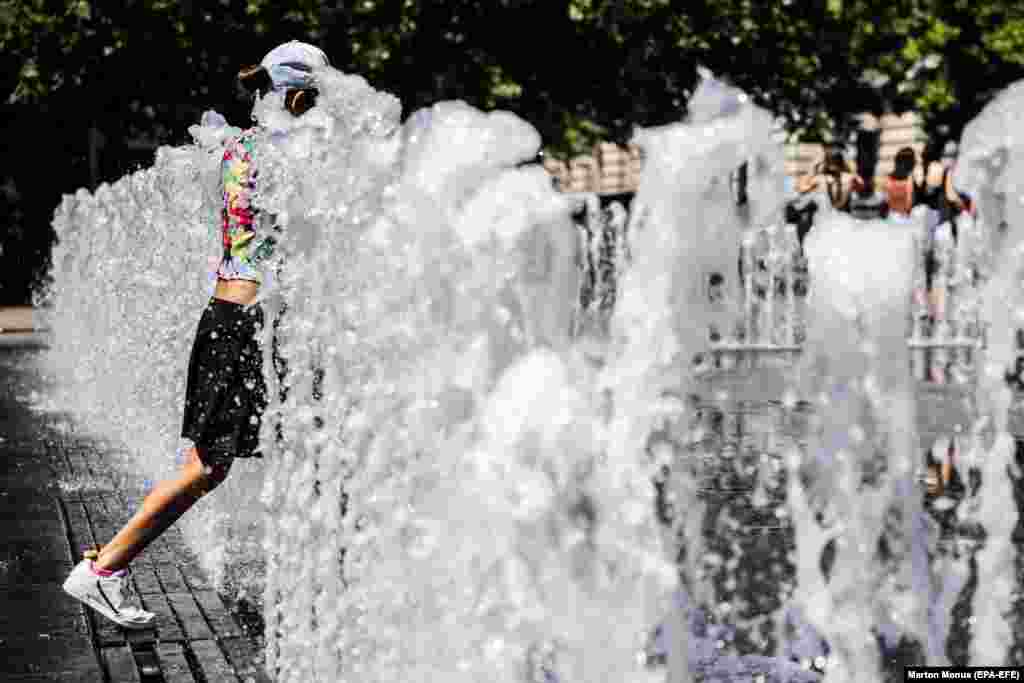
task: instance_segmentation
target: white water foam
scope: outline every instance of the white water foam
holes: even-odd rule
[[[402,125],[398,101],[353,76],[325,69],[318,107],[297,120],[283,113],[273,94],[258,103],[259,206],[282,227],[281,271],[261,288],[268,323],[262,340],[272,397],[261,437],[268,459],[238,463],[227,483],[181,522],[190,543],[221,585],[263,596],[269,667],[280,681],[393,680],[518,680],[545,672],[564,681],[661,680],[641,655],[654,625],[667,618],[669,678],[675,683],[691,679],[703,642],[690,636],[691,619],[668,598],[687,606],[707,597],[699,572],[701,504],[685,467],[671,473],[677,518],[671,530],[658,526],[651,482],[679,451],[648,446],[651,434],[685,418],[693,352],[705,349],[708,325],[730,326],[737,311],[706,296],[710,273],[734,273],[742,231],[777,220],[782,195],[781,151],[769,116],[736,91],[707,79],[691,103],[688,122],[637,133],[648,157],[630,228],[631,255],[604,354],[584,353],[569,334],[578,285],[570,207],[540,168],[514,166],[532,159],[541,142],[535,130],[517,117],[448,101],[415,113]],[[797,611],[829,640],[835,663],[830,680],[878,680],[880,663],[873,634],[906,634],[925,642],[930,662],[938,662],[948,619],[927,605],[955,593],[953,584],[932,581],[921,557],[930,542],[912,479],[913,435],[905,333],[912,251],[902,228],[830,216],[808,238],[815,291],[804,387],[826,397],[824,435],[804,461],[794,457],[790,492],[797,537]],[[48,296],[55,339],[47,358],[65,385],[59,399],[90,429],[124,443],[147,478],[165,477],[173,469],[188,348],[217,263],[220,145],[233,131],[212,113],[193,132],[196,144],[159,150],[154,166],[96,191],[66,198],[55,218],[54,287]],[[992,601],[975,604],[994,630],[974,632],[976,660],[998,653],[1005,638]],[[1000,596],[1006,587],[1006,545],[991,543],[981,566]],[[752,205],[738,211],[731,200],[727,174],[749,161]],[[986,487],[1000,487],[999,467],[1009,459],[1005,437],[987,462]],[[275,333],[288,366],[286,400],[281,401],[272,351]],[[832,536],[840,540],[829,580],[819,570],[821,552]],[[681,586],[673,563],[680,542],[687,550]],[[994,530],[999,513],[982,503],[981,519]],[[987,390],[998,414],[1000,392],[994,379]],[[873,554],[881,537],[889,545],[884,559]],[[800,676],[780,663],[776,677]]]
[[[978,585],[973,604],[973,624],[970,651],[971,665],[1009,663],[1009,647],[1013,639],[1007,608],[1014,592],[1015,552],[1010,539],[1017,522],[1016,509],[1007,502],[1013,500],[1013,485],[1010,475],[1022,476],[1014,460],[1014,441],[1007,429],[1008,413],[1012,397],[1004,377],[1015,361],[1015,331],[1024,327],[1024,299],[1021,288],[1024,247],[1024,147],[1018,134],[1020,113],[1024,108],[1024,82],[1018,82],[1001,93],[966,127],[961,141],[960,161],[954,175],[955,185],[975,197],[987,232],[993,236],[993,272],[983,296],[984,318],[991,326],[986,367],[979,378],[978,399],[986,423],[978,425],[975,430],[984,443],[977,446],[982,484],[971,500],[965,518],[979,522],[987,533],[985,544],[978,556]]]

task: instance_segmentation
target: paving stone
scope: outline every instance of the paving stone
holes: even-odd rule
[[[179,566],[179,570],[189,588],[194,591],[201,590],[211,590],[214,588],[213,584],[206,575],[196,564],[186,563]]]
[[[137,665],[130,649],[126,644],[120,646],[106,647],[101,650],[104,663],[112,681],[128,683],[140,683],[140,677]]]
[[[94,517],[94,522],[97,518],[105,523],[120,526],[126,518],[120,505],[110,505],[109,496],[106,491],[100,490],[88,500],[87,506]]]
[[[119,529],[117,527],[105,509],[100,499],[95,498],[86,501],[85,506],[90,520],[92,524],[94,536],[99,543],[103,544],[113,537]]]
[[[172,527],[158,539],[166,550],[174,555],[179,561],[186,555],[191,556],[192,554],[188,548],[184,538],[178,530]]]
[[[145,551],[146,557],[152,562],[154,566],[159,566],[165,564],[171,564],[175,562],[177,558],[177,554],[170,549],[163,541],[162,537],[158,537],[152,541]]]
[[[140,645],[148,649],[156,640],[156,628],[151,625],[144,629],[122,629],[124,636],[126,642],[133,647],[133,651],[137,651]]]
[[[76,671],[72,672],[68,671],[63,672],[58,671],[38,674],[14,675],[4,678],[4,683],[108,683],[103,675],[97,672],[91,673]]]
[[[0,522],[18,522],[22,520],[28,520],[58,522],[62,519],[57,506],[57,499],[50,495],[40,495],[39,491],[31,487],[17,486],[0,490]]]
[[[67,458],[70,464],[72,475],[81,479],[91,478],[91,474],[87,461],[82,454],[76,448],[68,448],[66,451]]]
[[[206,639],[211,639],[215,636],[207,623],[199,607],[191,593],[183,592],[168,593],[167,597],[174,611],[183,625],[186,634],[189,640]]]
[[[140,566],[138,561],[133,562],[131,575],[134,581],[137,592],[141,595],[154,594],[162,594],[163,590],[156,573],[150,566]]]
[[[188,587],[177,567],[173,562],[168,563],[156,566],[156,572],[166,593],[184,593],[188,592]]]
[[[229,661],[234,667],[240,679],[245,681],[250,677],[258,683],[271,683],[270,678],[263,669],[260,663],[262,659],[257,651],[255,646],[250,640],[243,638],[230,638],[220,641]]]
[[[57,480],[66,480],[71,476],[72,472],[71,465],[66,456],[66,447],[62,444],[56,444],[46,449],[47,460],[54,472],[54,475]]]
[[[68,521],[70,525],[74,552],[78,554],[74,558],[76,562],[81,560],[84,551],[93,547],[95,540],[86,513],[84,505],[79,502],[65,502]]]
[[[155,626],[157,639],[162,642],[179,642],[184,640],[184,634],[166,598],[163,594],[141,596],[143,608],[156,614],[156,622]]]
[[[108,492],[99,497],[104,509],[111,520],[120,525],[129,518],[134,511],[126,508],[119,496],[115,493]]]
[[[71,569],[68,547],[63,524],[59,522],[30,520],[22,520],[16,527],[9,530],[0,546],[0,585],[11,586],[25,584],[36,584],[54,582],[62,582]]]
[[[181,643],[161,643],[156,646],[156,654],[159,661],[165,683],[194,683],[195,679],[188,664]]]
[[[5,630],[10,629],[16,634],[29,628],[32,632],[43,633],[54,631],[63,631],[84,634],[88,633],[80,603],[64,593],[60,582],[51,582],[43,584],[0,586],[0,638]]]
[[[226,608],[217,592],[212,590],[200,590],[193,593],[207,619],[218,638],[239,637],[243,635],[242,631],[230,613]]]
[[[140,672],[143,677],[153,677],[160,676],[161,670],[160,663],[155,651],[152,648],[152,643],[141,646],[133,646],[133,653]]]
[[[95,634],[100,646],[103,647],[122,645],[126,642],[124,630],[115,623],[103,616],[93,611],[91,616]]]
[[[221,650],[217,641],[210,640],[191,641],[189,645],[195,655],[200,671],[209,683],[218,682],[234,681],[238,680],[231,665]]]
[[[88,638],[75,630],[52,630],[41,632],[35,629],[18,633],[4,629],[6,634],[0,652],[0,681],[7,681],[17,676],[49,674],[66,680],[73,675],[79,675],[81,680],[102,675],[99,660]]]
[[[131,564],[133,571],[143,568],[147,569],[155,576],[155,565],[146,554],[144,551],[141,555],[132,560]]]

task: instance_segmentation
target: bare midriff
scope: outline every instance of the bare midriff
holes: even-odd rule
[[[218,279],[215,287],[214,294],[215,298],[245,305],[252,303],[256,298],[259,288],[259,283],[247,280],[230,280]]]

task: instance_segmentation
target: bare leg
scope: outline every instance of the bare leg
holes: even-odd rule
[[[179,475],[174,479],[158,483],[144,499],[142,506],[121,530],[103,548],[94,565],[100,569],[116,571],[124,568],[152,542],[188,510],[193,504],[222,482],[231,466],[216,466],[210,471],[206,471],[195,449],[188,450],[188,458]]]

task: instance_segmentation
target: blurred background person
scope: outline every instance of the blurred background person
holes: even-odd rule
[[[831,148],[826,151],[824,159],[816,165],[812,173],[799,178],[797,182],[797,190],[801,195],[817,191],[827,194],[834,209],[849,212],[851,196],[855,192],[862,192],[865,187],[864,181],[856,172],[855,168],[847,162],[841,150],[837,148]]]
[[[788,203],[786,207],[786,221],[796,225],[799,244],[802,248],[804,241],[812,226],[819,208],[818,204],[810,195],[818,193],[827,195],[833,209],[846,212],[850,212],[851,200],[854,192],[863,192],[865,184],[852,165],[846,161],[840,150],[833,148],[826,151],[824,159],[816,164],[812,172],[796,178],[795,189],[799,196],[796,200]]]
[[[885,205],[885,212],[887,216],[900,216],[909,217],[913,208],[923,182],[923,175],[918,166],[916,153],[912,147],[904,147],[898,151],[895,157],[893,170],[886,179],[884,187]]]
[[[958,238],[956,220],[959,215],[969,209],[969,202],[967,197],[956,190],[953,185],[953,164],[944,162],[941,148],[934,146],[925,149],[923,169],[923,182],[917,192],[915,205],[925,205],[934,212],[932,219],[936,225],[949,224],[954,241]]]

